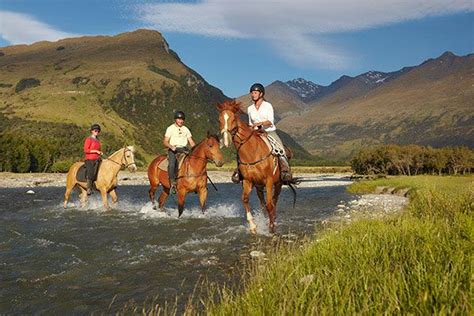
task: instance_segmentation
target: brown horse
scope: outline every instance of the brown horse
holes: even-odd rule
[[[219,120],[223,146],[229,147],[231,142],[236,146],[237,152],[239,170],[243,178],[243,188],[242,199],[246,212],[250,230],[252,233],[256,233],[256,225],[253,220],[249,203],[249,196],[253,187],[256,187],[258,197],[263,208],[267,210],[269,218],[269,230],[273,233],[275,229],[276,206],[283,183],[280,178],[280,169],[276,158],[260,136],[261,132],[253,130],[244,122],[240,118],[240,103],[233,100],[216,105],[220,112]],[[289,185],[295,195],[294,188],[290,182]],[[266,192],[266,201],[264,195],[264,188]]]
[[[202,141],[194,147],[192,151],[185,157],[177,176],[178,212],[180,217],[184,209],[185,197],[187,193],[192,191],[198,194],[201,208],[204,213],[207,196],[207,173],[206,166],[208,161],[212,161],[220,168],[223,164],[223,157],[221,153],[217,136],[208,134],[207,138]],[[151,162],[148,168],[148,177],[150,182],[149,197],[156,210],[155,200],[154,200],[157,187],[161,184],[163,186],[163,190],[159,198],[159,207],[161,210],[170,193],[170,185],[167,171],[164,171],[158,168],[159,164],[168,157],[165,155],[160,155]]]
[[[118,181],[117,176],[120,170],[127,168],[132,172],[136,171],[137,168],[135,164],[134,155],[134,146],[127,146],[118,150],[110,156],[102,161],[98,170],[97,179],[94,183],[96,188],[101,194],[103,202],[103,206],[108,209],[109,208],[107,196],[108,192],[112,198],[113,203],[115,203],[119,200],[115,191]],[[66,208],[71,192],[76,186],[80,188],[81,192],[81,205],[84,206],[87,200],[87,194],[86,190],[87,186],[86,182],[77,182],[76,175],[79,169],[85,162],[75,162],[70,168],[67,175],[66,186],[66,191],[64,197],[64,208]]]

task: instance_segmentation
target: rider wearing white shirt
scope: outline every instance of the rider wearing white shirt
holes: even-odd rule
[[[253,102],[248,108],[247,111],[249,119],[249,126],[255,129],[262,129],[276,141],[278,142],[281,148],[284,148],[283,143],[277,133],[274,123],[274,111],[272,105],[264,99],[265,90],[263,85],[259,83],[254,83],[250,89],[250,95]],[[284,181],[292,181],[292,176],[288,159],[285,154],[278,156],[280,164],[281,178]],[[235,183],[239,181],[238,174],[234,173],[232,179]]]
[[[252,126],[258,123],[267,121],[271,123],[270,125],[265,125],[261,127],[267,132],[271,132],[276,131],[276,127],[274,125],[274,114],[272,105],[268,101],[263,100],[260,104],[257,110],[257,105],[254,103],[249,106],[247,110],[249,118],[249,125]]]

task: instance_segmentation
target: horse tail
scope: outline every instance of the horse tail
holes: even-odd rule
[[[293,209],[295,206],[297,197],[296,186],[297,185],[301,182],[301,179],[299,178],[293,178],[293,179],[289,181],[285,181],[284,184],[288,186],[291,190],[293,194]]]

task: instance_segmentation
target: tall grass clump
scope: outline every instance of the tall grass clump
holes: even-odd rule
[[[383,219],[364,219],[348,224],[343,224],[318,232],[313,240],[300,249],[279,249],[266,260],[255,262],[248,267],[240,290],[222,288],[214,294],[218,299],[204,301],[203,305],[206,313],[213,315],[287,315],[340,314],[472,314],[472,295],[471,291],[473,239],[474,226],[473,215],[473,177],[446,178],[438,177],[416,177],[406,183],[406,178],[382,179],[385,185],[395,187],[399,185],[414,188],[408,206],[401,214]],[[367,190],[366,183],[357,185]]]

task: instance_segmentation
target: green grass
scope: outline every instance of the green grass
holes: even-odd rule
[[[392,187],[397,189],[408,188],[415,190],[426,189],[436,190],[444,192],[449,192],[454,194],[461,189],[466,189],[466,186],[471,186],[474,179],[474,176],[446,176],[440,177],[436,176],[425,175],[421,176],[401,176],[384,178],[368,181],[361,181],[353,183],[349,188],[348,191],[352,193],[370,193],[375,191],[376,187],[384,186],[387,187]]]
[[[317,232],[316,238],[301,248],[292,249],[281,247],[268,257],[270,261],[262,261],[249,265],[244,275],[240,289],[219,288],[211,295],[219,300],[204,300],[203,308],[208,315],[253,315],[364,314],[472,314],[471,272],[472,260],[474,223],[473,216],[473,177],[424,177],[401,177],[356,183],[349,190],[353,192],[369,192],[381,185],[413,188],[409,206],[400,214],[382,220],[363,219],[351,224],[342,224]]]

